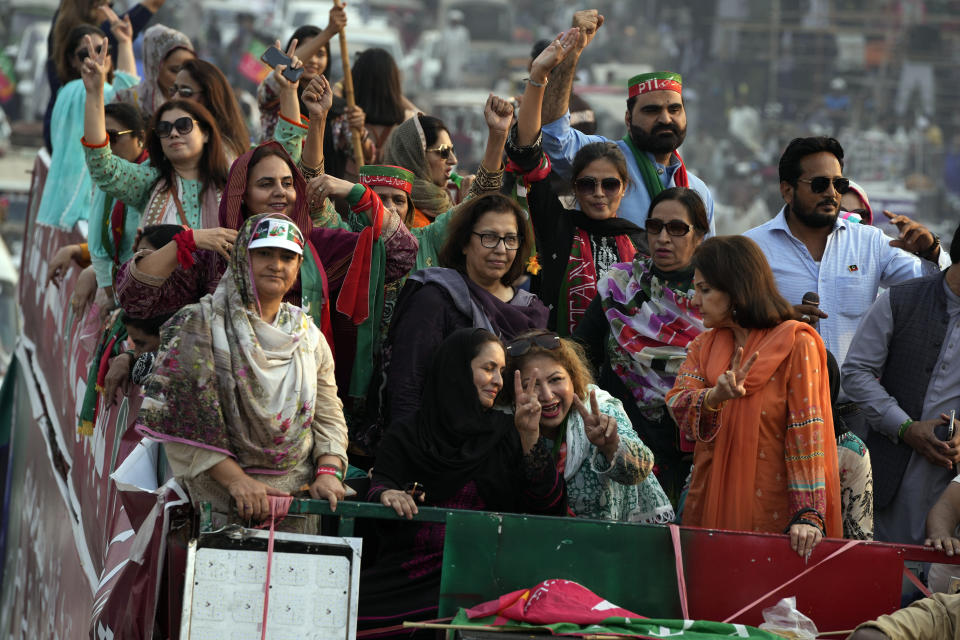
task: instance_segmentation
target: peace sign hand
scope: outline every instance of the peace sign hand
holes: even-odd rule
[[[123,43],[132,42],[133,36],[133,29],[129,17],[126,13],[122,18],[117,15],[109,5],[103,5],[97,8],[103,18],[109,22],[111,31],[119,43]]]
[[[85,89],[89,93],[93,93],[102,92],[108,71],[108,67],[106,60],[108,53],[106,44],[104,44],[97,50],[90,35],[84,35],[83,40],[83,45],[90,54],[83,61],[81,67],[81,75]]]
[[[615,418],[600,412],[595,390],[591,390],[590,397],[590,410],[587,409],[580,399],[574,394],[573,399],[574,405],[583,420],[585,431],[589,441],[601,451],[608,461],[612,461],[619,447],[619,437],[617,429],[617,422]]]
[[[519,369],[515,373],[514,387],[515,407],[514,406],[515,425],[519,431],[524,453],[528,453],[539,439],[541,406],[535,392],[536,382],[539,376],[539,371],[534,369],[526,389],[522,384],[521,375]]]
[[[731,368],[718,377],[717,383],[708,393],[710,404],[716,407],[728,400],[746,396],[746,390],[744,385],[747,375],[759,356],[759,352],[753,353],[741,367],[743,352],[743,347],[738,347],[731,363]]]

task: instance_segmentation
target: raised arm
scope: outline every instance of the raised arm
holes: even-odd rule
[[[298,124],[301,119],[298,91],[299,81],[291,82],[283,76],[283,72],[287,69],[287,65],[277,65],[273,72],[273,81],[280,89],[279,100],[280,116]],[[302,68],[302,61],[295,53],[297,40],[293,39],[286,53],[291,59],[290,68]],[[277,48],[281,48],[279,40],[274,43]]]
[[[301,164],[304,169],[311,173],[323,171],[324,159],[323,151],[325,123],[328,112],[332,105],[333,93],[328,81],[322,74],[312,79],[303,93],[302,98],[307,108],[310,121],[307,134],[304,140],[301,160]]]
[[[345,10],[343,6],[335,6],[330,10],[327,26],[317,35],[311,38],[307,39],[296,47],[295,53],[299,58],[304,60],[318,54],[334,36],[338,34],[347,24],[347,18]]]
[[[572,89],[573,80],[580,55],[596,34],[597,30],[603,25],[604,18],[596,9],[575,12],[572,27],[577,28],[580,33],[576,46],[572,47],[571,55],[567,56],[562,63],[551,71],[548,87],[544,96],[541,116],[543,122],[549,123],[558,119],[568,110],[569,100]]]
[[[528,82],[517,115],[518,134],[516,144],[523,147],[533,145],[541,131],[541,110],[543,106],[544,94],[549,81],[551,72],[561,64],[576,47],[580,34],[578,28],[572,28],[560,34],[533,62]],[[565,106],[560,115],[567,110]]]
[[[98,51],[95,50],[92,39],[89,35],[85,35],[83,41],[88,51],[94,52],[83,61],[81,71],[82,80],[86,91],[84,121],[84,141],[90,146],[101,146],[106,144],[107,140],[104,110],[104,86],[107,74],[106,57],[108,53],[106,45]]]
[[[126,13],[121,19],[108,5],[101,8],[102,14],[106,16],[110,23],[111,31],[117,42],[117,52],[116,69],[137,77],[136,63],[132,44],[133,36],[133,28],[129,17]]]
[[[502,162],[503,152],[513,118],[513,106],[507,101],[490,93],[484,108],[484,115],[488,128],[488,136],[484,156],[481,164],[483,169],[488,173],[493,173],[501,171],[503,166]]]

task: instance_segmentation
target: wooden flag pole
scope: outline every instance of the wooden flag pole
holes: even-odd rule
[[[340,51],[343,73],[343,87],[345,99],[349,110],[356,105],[355,100],[349,56],[348,55],[348,47],[345,35],[345,29],[340,29],[339,34]],[[357,165],[357,172],[365,164],[362,143],[362,132],[355,129],[351,129],[354,158]],[[333,0],[334,5],[338,7],[342,6],[340,0]]]

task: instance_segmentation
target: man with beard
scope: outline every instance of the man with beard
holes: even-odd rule
[[[785,205],[774,219],[744,233],[762,248],[771,266],[781,294],[796,307],[801,320],[817,325],[826,347],[842,365],[861,319],[876,298],[879,288],[939,272],[941,254],[939,238],[922,225],[903,216],[884,211],[890,222],[898,227],[899,238],[891,241],[879,228],[847,221],[838,215],[841,196],[849,190],[849,181],[842,176],[844,151],[836,139],[827,137],[794,138],[779,160],[780,189]],[[819,295],[819,304],[801,304],[808,291]]]
[[[630,133],[622,139],[614,141],[626,157],[631,185],[623,197],[618,216],[644,227],[651,199],[666,188],[680,185],[696,190],[705,203],[712,234],[715,229],[713,218],[714,203],[710,192],[702,180],[687,171],[676,149],[683,143],[686,131],[686,115],[681,94],[682,83],[680,74],[665,71],[637,75],[628,82],[629,92],[625,121]],[[573,160],[579,150],[589,143],[611,141],[603,136],[585,134],[572,127],[569,103],[578,59],[603,23],[603,17],[595,9],[575,13],[572,26],[580,28],[580,38],[574,49],[550,74],[544,96],[542,111],[542,140],[544,152],[549,156],[553,170],[564,180],[570,180]]]

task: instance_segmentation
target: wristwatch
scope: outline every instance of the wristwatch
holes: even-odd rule
[[[932,256],[936,255],[937,250],[941,247],[940,235],[931,232],[933,237],[933,243],[926,250],[917,253],[918,257],[924,259],[933,261],[934,259]]]

